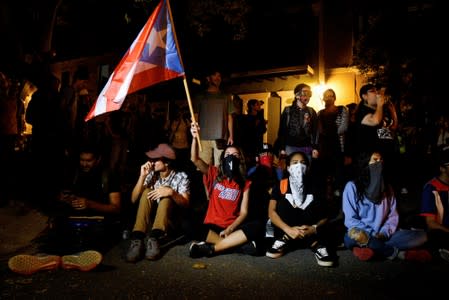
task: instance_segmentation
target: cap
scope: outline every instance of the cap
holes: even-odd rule
[[[159,144],[156,148],[145,153],[149,158],[158,158],[163,157],[168,159],[175,160],[176,159],[176,155],[175,152],[172,147],[167,144],[163,143],[164,144]]]
[[[267,152],[272,153],[273,153],[273,146],[271,144],[267,143],[263,143],[262,147],[260,148],[258,152],[259,154]]]

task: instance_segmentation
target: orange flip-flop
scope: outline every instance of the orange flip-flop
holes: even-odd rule
[[[62,269],[76,269],[82,271],[89,271],[95,268],[101,263],[102,259],[102,255],[99,251],[91,250],[80,252],[75,254],[62,256]]]
[[[54,255],[32,255],[20,254],[22,255],[17,255],[9,259],[8,266],[13,272],[18,273],[24,275],[30,275],[38,271],[45,270],[54,270],[60,267],[61,261],[61,257]]]

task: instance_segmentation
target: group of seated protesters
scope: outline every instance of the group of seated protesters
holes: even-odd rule
[[[154,260],[162,257],[162,247],[180,233],[190,241],[189,256],[193,258],[216,256],[225,253],[236,252],[276,259],[296,249],[307,248],[311,250],[318,264],[327,267],[335,266],[338,260],[337,249],[342,244],[360,260],[404,259],[424,262],[439,259],[449,261],[449,149],[443,149],[439,161],[439,173],[424,185],[420,214],[426,225],[419,229],[400,228],[396,197],[391,187],[384,177],[382,153],[375,151],[358,155],[355,165],[354,177],[346,183],[342,197],[342,208],[345,231],[340,239],[335,239],[339,234],[334,223],[330,222],[327,200],[316,174],[314,162],[305,152],[295,151],[286,156],[284,168],[277,166],[271,145],[263,144],[258,154],[256,166],[247,170],[243,151],[236,145],[227,145],[221,154],[218,165],[210,165],[199,157],[198,137],[200,128],[194,121],[191,125],[192,140],[191,149],[191,161],[201,175],[205,190],[205,209],[198,211],[200,223],[192,219],[192,186],[198,181],[191,181],[191,173],[176,169],[176,153],[170,145],[163,143],[145,153],[149,159],[140,166],[140,173],[130,196],[132,205],[137,209],[124,260],[134,263],[144,258]],[[57,198],[52,218],[53,222],[41,251],[49,255],[16,255],[9,260],[9,269],[22,274],[31,274],[37,271],[60,268],[88,271],[99,265],[104,254],[121,240],[122,227],[120,221],[123,202],[119,181],[112,173],[102,167],[100,154],[93,147],[83,147],[80,152],[78,169],[69,177]]]

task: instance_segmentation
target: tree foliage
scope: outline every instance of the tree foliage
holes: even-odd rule
[[[438,7],[424,1],[419,1],[420,5],[414,5],[400,0],[399,2],[376,8],[362,14],[364,21],[360,33],[354,47],[353,65],[359,69],[363,74],[373,74],[374,81],[392,86],[398,85],[405,73],[414,73],[415,83],[420,84],[422,89],[436,77],[434,73],[442,58],[441,38],[444,34],[438,16]]]
[[[218,29],[216,28],[225,24],[230,31],[233,40],[240,40],[245,39],[247,32],[247,15],[250,10],[250,6],[246,0],[202,0],[198,1],[192,0],[188,2],[188,22],[193,30],[198,36],[203,37]]]

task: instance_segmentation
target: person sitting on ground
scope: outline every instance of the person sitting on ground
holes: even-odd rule
[[[167,144],[163,143],[158,145],[155,149],[145,152],[149,160],[141,166],[139,178],[132,191],[131,199],[132,203],[139,203],[137,214],[133,230],[130,236],[131,242],[125,258],[129,262],[136,262],[142,258],[144,250],[144,241],[150,224],[152,223],[152,228],[146,241],[145,257],[149,260],[154,260],[160,257],[160,247],[161,241],[171,233],[175,233],[180,228],[183,215],[183,208],[189,207],[190,195],[190,181],[186,173],[176,171],[174,167],[176,156],[174,149]],[[151,221],[153,214],[155,218]]]
[[[61,240],[55,237],[58,241],[64,241],[64,245],[67,251],[74,250],[79,246],[79,251],[87,249],[94,249],[102,253],[109,251],[120,239],[121,193],[121,188],[118,175],[110,170],[104,165],[100,151],[97,146],[87,142],[81,145],[79,153],[79,164],[73,173],[67,171],[67,176],[64,180],[64,186],[58,197],[59,202],[61,206],[55,206],[54,223],[56,231],[60,230],[59,234],[64,237],[68,236],[64,230],[68,230],[73,233],[74,237],[68,241]],[[81,238],[79,235],[81,230]]]
[[[421,230],[398,229],[399,219],[396,199],[392,187],[383,179],[383,162],[381,154],[376,151],[369,153],[364,152],[358,155],[356,161],[355,176],[354,180],[347,183],[343,193],[343,201],[344,223],[347,229],[344,239],[344,244],[359,260],[366,261],[374,258],[391,260],[396,258],[420,261],[427,261],[431,259],[430,254],[427,250],[418,248],[427,242],[427,234]]]
[[[433,254],[439,253],[442,259],[449,262],[449,147],[446,147],[441,151],[439,161],[439,175],[433,178],[426,183],[423,189],[420,216],[424,216],[429,240],[428,245]]]
[[[265,227],[256,222],[246,222],[246,218],[248,214],[249,190],[251,182],[246,179],[246,171],[245,158],[241,149],[232,145],[228,145],[224,150],[220,156],[219,165],[208,164],[199,157],[198,150],[198,141],[199,127],[197,123],[192,123],[191,131],[193,138],[191,152],[191,159],[194,164],[203,174],[203,181],[206,187],[209,199],[208,207],[201,231],[199,235],[201,242],[195,241],[191,243],[189,250],[190,257],[197,258],[206,256],[209,257],[227,251],[236,250],[240,245],[247,249],[238,248],[249,254],[256,254],[257,250],[254,241],[265,233]]]
[[[118,177],[103,167],[100,153],[94,145],[84,144],[80,147],[78,168],[73,172],[67,172],[68,176],[65,180],[64,186],[51,207],[49,212],[51,226],[47,234],[38,239],[38,251],[49,255],[19,255],[10,259],[9,266],[15,272],[28,275],[41,270],[55,269],[61,267],[67,269],[77,269],[83,271],[90,271],[101,263],[103,255],[120,241],[120,228],[121,194]]]
[[[272,244],[271,238],[273,238],[273,229],[270,221],[268,217],[268,207],[271,197],[271,193],[273,186],[277,185],[282,178],[283,174],[282,168],[276,165],[272,145],[264,142],[258,150],[258,154],[255,159],[256,165],[248,169],[247,177],[252,182],[250,190],[249,207],[249,215],[248,219],[255,218],[263,221],[266,227],[265,238],[264,237],[265,243]]]
[[[304,152],[296,151],[290,154],[286,160],[287,170],[283,180],[281,180],[279,185],[274,186],[271,199],[269,205],[269,217],[274,227],[274,236],[275,240],[270,249],[266,252],[266,256],[272,258],[278,258],[284,255],[289,250],[305,247],[309,248],[314,252],[318,265],[323,266],[330,267],[334,265],[336,261],[336,257],[335,253],[330,253],[330,229],[327,225],[328,219],[325,199],[323,194],[324,189],[314,185],[315,182],[310,175],[308,157]]]

